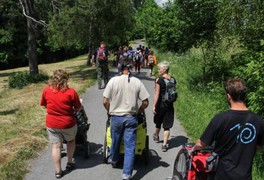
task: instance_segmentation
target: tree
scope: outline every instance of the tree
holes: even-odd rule
[[[84,0],[78,0],[68,6],[58,3],[59,11],[53,16],[49,24],[48,30],[49,42],[52,47],[57,48],[66,47],[68,48],[73,47],[79,49],[88,49],[90,53],[91,53],[95,46],[98,45],[101,40],[103,40],[107,42],[109,46],[117,46],[126,42],[129,40],[129,31],[132,27],[134,23],[134,18],[133,5],[130,0],[116,1]]]
[[[33,0],[20,0],[20,4],[21,4],[24,16],[27,18],[27,22],[28,48],[28,52],[29,70],[30,74],[39,74],[38,64],[37,53],[37,46],[36,37],[35,24],[33,23],[37,23],[46,26],[45,22],[41,21],[37,21],[33,18],[35,15],[34,9],[34,5]]]
[[[19,11],[19,3],[15,2],[11,0],[6,0],[8,1],[1,2],[0,7],[0,63],[0,69],[13,68],[14,68],[20,65],[25,65],[27,62],[27,60],[24,53],[26,50],[26,44],[23,43],[26,42],[26,21],[23,17]]]

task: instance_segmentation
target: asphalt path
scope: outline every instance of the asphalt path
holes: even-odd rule
[[[122,166],[113,169],[111,165],[103,164],[103,147],[105,134],[107,115],[102,103],[103,97],[102,95],[104,90],[99,90],[96,83],[95,85],[89,88],[81,97],[83,100],[83,105],[89,120],[90,128],[87,132],[90,150],[89,159],[84,158],[81,148],[77,146],[74,158],[76,162],[76,169],[69,173],[64,175],[61,179],[70,180],[80,180],[84,179],[91,180],[117,180],[122,179]],[[181,145],[187,142],[188,139],[184,130],[177,119],[177,111],[175,114],[175,120],[173,128],[171,130],[171,136],[169,142],[169,150],[166,152],[162,152],[161,148],[162,142],[162,136],[160,136],[161,143],[157,143],[152,140],[152,135],[155,129],[152,110],[154,91],[154,77],[148,77],[148,69],[142,69],[141,75],[139,75],[132,72],[133,75],[141,80],[147,89],[150,95],[149,102],[149,106],[146,110],[147,128],[147,135],[149,135],[149,162],[146,166],[140,158],[135,163],[133,174],[133,180],[163,180],[172,175],[173,169],[173,164],[178,150]],[[55,176],[54,168],[51,156],[51,146],[49,145],[40,153],[38,157],[29,163],[28,168],[30,172],[25,175],[25,180],[45,180],[56,179]],[[62,157],[62,167],[64,171],[67,161],[67,157]],[[115,68],[110,71],[110,75],[113,76],[117,75],[117,71]],[[140,41],[136,45],[145,43]]]

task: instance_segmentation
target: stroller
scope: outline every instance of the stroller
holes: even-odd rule
[[[206,158],[210,156],[213,152],[214,148],[210,146],[209,146],[202,150],[198,150],[192,153],[191,152],[194,145],[194,143],[186,143],[186,144],[182,146],[177,155],[174,164],[173,175],[172,180],[208,180],[211,174],[212,176],[214,172],[209,172],[206,167]]]
[[[143,159],[145,164],[148,164],[149,146],[149,137],[147,134],[147,129],[146,118],[145,114],[141,114],[137,116],[138,122],[138,124],[136,136],[136,142],[135,155],[137,156],[141,156]],[[104,163],[108,163],[108,159],[110,155],[110,149],[112,141],[111,139],[110,130],[110,119],[108,119],[106,123],[106,131],[103,149],[103,161]],[[124,154],[124,142],[122,141],[120,145],[120,154]]]
[[[88,118],[85,111],[83,105],[81,109],[81,110],[77,112],[75,112],[75,116],[77,120],[77,133],[75,139],[76,144],[76,148],[80,146],[81,146],[83,151],[83,155],[85,158],[89,158],[89,153],[90,149],[89,147],[89,143],[87,140],[87,132],[89,129],[90,125],[88,122]],[[61,154],[62,156],[66,153],[62,143]],[[65,140],[63,143],[67,143]]]
[[[80,145],[82,146],[84,154],[83,152],[83,154],[85,158],[88,158],[89,156],[89,141],[87,141],[87,131],[89,130],[90,124],[88,122],[88,118],[85,111],[83,105],[81,109],[81,110],[75,113],[75,115],[77,119],[77,132],[75,140],[77,146]]]

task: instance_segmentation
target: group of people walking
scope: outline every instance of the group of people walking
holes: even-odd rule
[[[144,68],[150,68],[149,75],[152,76],[153,67],[157,64],[157,60],[155,55],[154,54],[153,50],[150,49],[150,48],[139,45],[135,50],[131,47],[123,46],[118,48],[120,49],[113,54],[117,57],[116,58],[115,60],[118,70],[118,72],[121,73],[121,65],[123,60],[128,58],[133,66],[131,70],[134,69],[134,73],[135,72],[138,74],[140,74],[142,66]]]
[[[136,52],[140,50],[138,46],[137,51],[134,51],[130,48],[124,49],[118,56],[118,65],[120,75],[114,77],[109,80],[107,75],[104,84],[99,83],[99,89],[105,88],[103,95],[103,105],[107,114],[110,118],[110,123],[112,144],[110,150],[109,162],[115,167],[119,160],[119,148],[121,139],[124,138],[125,151],[124,158],[122,179],[131,179],[134,165],[136,140],[137,120],[137,114],[142,114],[149,105],[149,101],[150,95],[141,80],[131,75],[131,71],[136,67],[135,71],[140,73],[140,69],[136,63]],[[216,149],[220,149],[226,139],[230,138],[229,131],[233,133],[238,132],[232,129],[238,124],[247,131],[248,129],[243,124],[254,127],[252,131],[255,137],[249,140],[249,133],[244,140],[240,135],[239,140],[232,136],[232,140],[237,141],[231,152],[227,152],[220,158],[219,171],[217,174],[218,179],[228,177],[235,180],[238,176],[241,179],[251,179],[252,162],[256,151],[257,146],[264,144],[264,124],[260,117],[248,110],[244,102],[246,94],[246,87],[243,80],[235,78],[226,82],[225,88],[230,110],[215,117],[210,123],[201,137],[196,144],[194,150],[203,148],[215,142]],[[55,168],[55,174],[56,178],[60,178],[64,175],[61,166],[60,148],[63,141],[67,141],[68,160],[66,169],[70,171],[75,167],[74,163],[72,159],[75,147],[75,137],[77,129],[76,124],[77,119],[74,116],[74,111],[78,111],[81,107],[81,103],[75,90],[71,88],[67,84],[69,77],[66,71],[59,69],[54,71],[53,75],[50,79],[48,85],[43,91],[40,104],[47,109],[46,124],[50,141],[52,144],[52,157]],[[164,103],[163,99],[167,89],[167,82],[171,80],[176,83],[176,79],[169,74],[170,65],[167,61],[163,61],[157,64],[158,68],[158,76],[155,80],[154,87],[155,89],[153,97],[154,101],[152,108],[154,116],[153,120],[156,126],[153,135],[153,141],[160,141],[160,132],[162,127],[164,129],[163,136],[162,151],[165,152],[169,149],[169,142],[170,130],[173,126],[174,120],[174,109],[173,102],[168,103]],[[107,57],[109,56],[109,52],[105,47],[105,42],[101,42],[100,47],[94,51],[94,61],[98,70],[98,80],[102,79],[100,72],[104,71],[108,73]],[[146,64],[151,67],[152,61],[150,58],[154,51],[150,51],[146,59]],[[144,64],[142,51],[142,58],[140,66]],[[158,62],[153,59],[153,65]],[[132,60],[128,53],[132,53]],[[247,159],[241,161],[241,157]],[[248,164],[245,167],[244,162]]]
[[[142,67],[147,68],[149,68],[149,75],[152,76],[153,74],[153,68],[157,63],[157,59],[153,52],[150,48],[139,45],[134,51],[132,47],[124,46],[119,47],[118,51],[114,52],[115,58],[114,62],[114,66],[116,66],[118,70],[118,74],[122,73],[121,65],[123,60],[128,59],[129,59],[131,65],[130,72],[134,70],[137,74],[140,74],[141,70]],[[96,48],[94,51],[92,61],[93,65],[96,66],[97,73],[98,89],[104,89],[109,80],[108,74],[109,72],[108,65],[109,61],[110,52],[106,47],[106,42],[102,41],[100,43],[100,47]]]

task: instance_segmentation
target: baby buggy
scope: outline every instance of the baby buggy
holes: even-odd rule
[[[79,144],[80,145],[81,145],[83,149],[83,154],[85,158],[88,158],[89,156],[89,143],[87,139],[87,131],[89,130],[90,124],[88,122],[88,118],[85,111],[83,105],[81,109],[81,110],[75,113],[75,115],[77,119],[77,132],[75,140],[76,142],[77,148]]]
[[[77,120],[77,133],[75,138],[76,146],[77,147],[82,147],[84,157],[87,158],[89,157],[89,142],[87,140],[87,131],[89,130],[90,124],[88,122],[88,118],[86,114],[83,105],[81,109],[81,110],[77,112],[75,112],[75,116]],[[62,156],[66,153],[62,143],[61,154]],[[67,143],[65,140],[63,143]]]
[[[136,136],[136,142],[135,155],[143,158],[145,164],[149,163],[148,162],[149,148],[149,137],[147,134],[147,129],[146,118],[145,114],[141,114],[137,116],[138,122],[138,124]],[[103,152],[103,161],[104,163],[108,163],[108,159],[110,155],[110,149],[112,141],[111,139],[110,130],[110,119],[108,119],[106,123],[106,131],[104,143]],[[124,154],[124,144],[122,140],[120,147],[120,154]]]
[[[191,152],[194,145],[194,143],[185,143],[187,144],[183,145],[177,154],[174,164],[173,175],[172,180],[208,180],[209,176],[213,175],[211,171],[210,173],[206,167],[206,160],[213,152],[214,148],[210,146],[209,146],[202,150],[198,150],[194,152]]]

